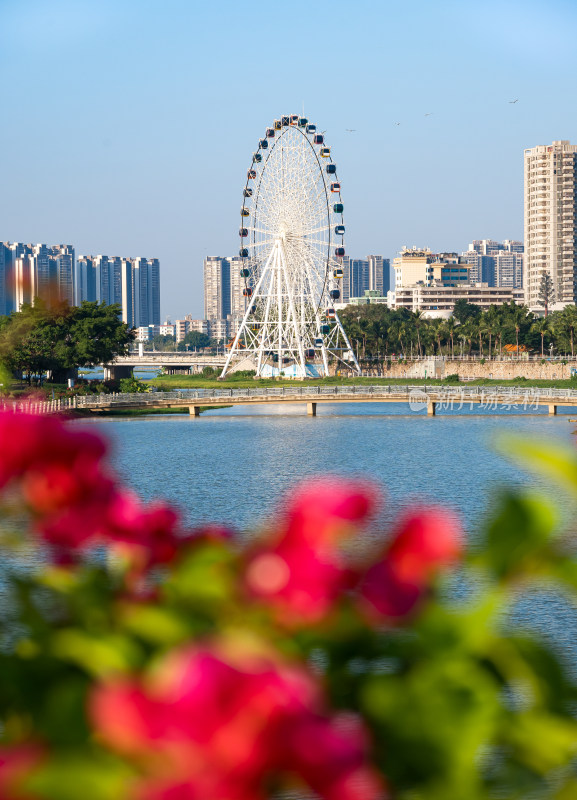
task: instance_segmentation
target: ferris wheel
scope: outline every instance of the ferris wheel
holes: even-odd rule
[[[225,377],[234,363],[244,360],[255,369],[258,377],[289,376],[302,378],[328,375],[330,362],[341,362],[346,368],[361,372],[334,305],[342,298],[343,260],[345,256],[343,206],[336,167],[322,133],[303,116],[289,115],[274,121],[260,141],[247,174],[241,210],[240,239],[240,277],[246,309],[234,340],[229,345],[229,352],[221,377]]]

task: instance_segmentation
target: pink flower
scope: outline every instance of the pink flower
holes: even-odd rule
[[[386,549],[381,560],[369,568],[362,582],[360,593],[365,610],[371,617],[393,619],[405,616],[413,610],[423,596],[440,569],[457,561],[462,549],[462,532],[459,522],[453,514],[445,510],[434,508],[416,508],[402,518],[396,534]]]
[[[114,542],[126,543],[131,548],[144,569],[154,565],[168,563],[173,560],[179,549],[178,537],[180,521],[178,513],[165,503],[156,503],[146,507],[132,492],[124,491],[117,493],[108,508],[105,533],[106,538]]]
[[[319,687],[308,673],[250,645],[230,639],[221,641],[210,647],[188,647],[170,654],[147,679],[118,682],[100,686],[92,696],[90,714],[97,731],[110,746],[140,763],[145,776],[141,796],[156,800],[178,800],[188,798],[224,797],[239,800],[261,797],[269,780],[290,773],[300,778],[324,797],[336,800],[337,785],[344,785],[356,775],[367,779],[359,793],[345,795],[346,799],[373,800],[380,796],[379,784],[366,763],[366,743],[360,727],[344,731],[323,712]],[[303,751],[304,739],[318,747],[316,755]]]
[[[318,622],[328,615],[341,595],[354,585],[356,575],[347,565],[341,544],[358,530],[359,526],[368,516],[375,506],[375,490],[370,486],[339,478],[314,480],[298,488],[291,499],[277,537],[250,554],[246,569],[246,585],[251,594],[265,600],[275,611],[277,618],[285,624],[294,625]]]
[[[355,716],[342,714],[331,719],[311,714],[303,716],[286,726],[283,754],[286,767],[299,774],[311,789],[327,800],[360,800],[366,798],[383,798],[385,794],[382,781],[367,763],[366,756],[368,745],[366,734],[359,720]]]
[[[26,780],[43,761],[45,754],[43,750],[39,745],[29,743],[16,745],[0,747],[0,799],[5,800],[33,800],[32,795],[26,790],[25,785]]]
[[[59,418],[4,411],[0,413],[0,486],[5,486],[10,480],[23,476],[26,472],[41,473],[50,466],[61,465],[73,470],[78,466],[81,470],[88,464],[100,461],[106,453],[106,445],[102,439],[88,432],[80,431],[65,425]]]
[[[34,516],[36,528],[43,538],[55,547],[61,557],[71,550],[82,546],[99,533],[102,527],[103,513],[114,491],[113,478],[104,463],[106,446],[100,438],[65,424],[57,418],[10,412],[0,412],[0,488],[18,480],[26,504]]]
[[[34,518],[34,525],[41,537],[52,546],[54,559],[64,563],[73,561],[81,549],[99,544],[122,543],[134,570],[141,575],[155,565],[170,563],[182,548],[184,533],[180,530],[179,515],[166,504],[159,503],[145,508],[133,494],[116,487],[117,480],[105,461],[106,445],[99,437],[79,430],[57,418],[7,412],[0,414],[0,487],[12,481],[19,481],[23,497]]]

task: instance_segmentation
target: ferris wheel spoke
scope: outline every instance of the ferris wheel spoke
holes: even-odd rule
[[[244,227],[246,227],[248,231],[260,233],[267,235],[271,235],[271,231],[266,229],[257,228],[252,226],[245,225]]]
[[[257,241],[252,243],[246,243],[245,246],[248,249],[257,249],[267,247],[267,248],[275,243],[276,239],[270,239],[268,240]]]
[[[307,235],[325,231],[330,230],[331,226],[330,225],[327,225],[305,231],[304,231],[302,235]]]

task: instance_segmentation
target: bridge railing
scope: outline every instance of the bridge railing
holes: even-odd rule
[[[461,400],[482,398],[480,397],[531,400],[561,401],[565,399],[577,400],[577,390],[533,387],[489,386],[432,386],[410,384],[406,385],[364,386],[360,385],[342,386],[327,386],[271,387],[235,389],[231,388],[179,390],[164,392],[78,396],[75,400],[77,408],[94,408],[113,405],[120,406],[150,406],[174,403],[191,404],[202,404],[202,402],[223,402],[247,399],[289,399],[302,400],[318,398],[359,397],[381,397],[407,399],[412,393],[421,392],[432,400],[452,397]]]

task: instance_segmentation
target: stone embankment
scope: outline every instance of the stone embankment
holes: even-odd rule
[[[560,360],[530,360],[486,360],[484,364],[478,360],[452,360],[433,359],[414,361],[385,363],[384,376],[392,378],[443,378],[449,375],[457,374],[461,380],[487,379],[500,380],[511,380],[519,377],[542,380],[558,380],[571,378],[571,370],[577,369],[577,362],[570,360],[564,363]]]

